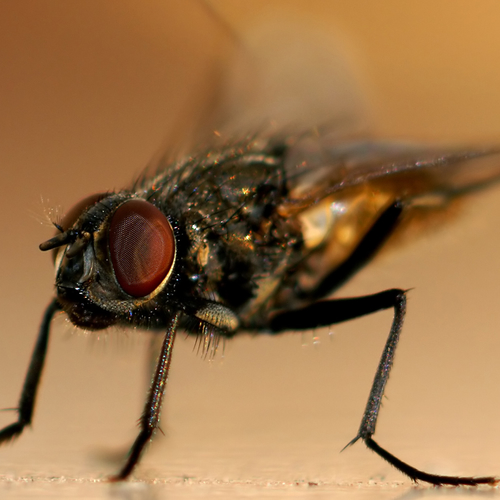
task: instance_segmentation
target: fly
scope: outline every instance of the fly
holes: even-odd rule
[[[415,468],[390,453],[373,440],[381,403],[406,313],[406,290],[397,288],[354,298],[327,298],[375,255],[394,234],[403,232],[412,224],[449,208],[457,200],[500,179],[500,152],[491,149],[444,151],[373,141],[345,140],[316,132],[293,136],[274,134],[256,136],[234,143],[218,143],[208,150],[170,164],[162,165],[155,175],[142,177],[127,190],[90,195],[75,206],[56,226],[58,234],[40,245],[41,250],[52,251],[56,270],[55,295],[45,312],[17,409],[18,420],[0,431],[0,443],[18,437],[32,421],[38,387],[46,355],[51,321],[55,314],[62,310],[76,326],[97,331],[113,325],[140,327],[164,332],[163,342],[141,419],[139,433],[121,470],[111,480],[123,480],[130,476],[159,425],[162,403],[177,331],[182,330],[197,338],[207,353],[215,352],[220,339],[232,338],[242,332],[277,335],[291,330],[302,331],[343,322],[386,309],[393,309],[394,317],[357,434],[349,445],[361,440],[373,451],[414,481],[455,485],[498,484],[498,477],[459,477],[430,474]]]

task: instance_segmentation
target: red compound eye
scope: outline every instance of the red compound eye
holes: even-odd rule
[[[166,277],[170,270],[174,259],[175,249],[175,241],[172,227],[163,213],[153,205],[143,200],[131,200],[119,206],[112,218],[109,231],[109,241],[111,258],[117,280],[123,290],[130,295],[136,297],[144,297],[154,291]]]
[[[88,196],[81,200],[75,205],[64,215],[59,224],[62,228],[64,232],[70,229],[86,209],[95,204],[109,195],[109,193],[97,193]]]

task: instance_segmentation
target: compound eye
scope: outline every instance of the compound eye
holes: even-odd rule
[[[97,203],[109,195],[109,193],[97,193],[88,196],[81,200],[75,205],[64,215],[59,224],[64,232],[65,231],[69,230],[75,223],[84,211],[88,208]]]
[[[109,239],[110,255],[117,280],[122,289],[131,296],[138,297],[143,297],[153,292],[167,276],[171,269],[175,254],[175,240],[172,228],[167,218],[158,208],[146,201],[137,199],[128,201],[119,206],[112,217],[109,232]]]

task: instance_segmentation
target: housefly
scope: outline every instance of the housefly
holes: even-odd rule
[[[127,189],[114,192],[99,192],[80,201],[56,224],[56,235],[39,245],[42,250],[51,252],[55,267],[55,295],[45,311],[17,408],[18,420],[0,430],[0,443],[16,438],[32,423],[38,389],[46,357],[52,318],[63,311],[75,326],[96,331],[114,326],[150,329],[163,339],[141,419],[139,433],[124,464],[111,480],[123,480],[130,476],[159,426],[161,409],[177,331],[193,336],[203,352],[213,355],[222,341],[243,333],[275,335],[337,324],[388,308],[395,314],[358,431],[351,444],[361,440],[378,455],[415,481],[456,485],[497,484],[497,477],[454,477],[431,474],[416,469],[385,450],[373,439],[382,399],[403,325],[406,308],[406,289],[392,289],[354,298],[337,298],[334,293],[385,246],[426,220],[452,208],[456,202],[500,179],[500,152],[492,149],[451,150],[352,138],[337,134],[332,126],[322,130],[309,127],[302,111],[299,132],[279,129],[246,136],[224,133],[206,147],[172,161],[163,159],[154,173],[145,174]],[[228,90],[219,86],[219,70],[200,77],[208,102],[187,99],[196,111],[196,119],[176,120],[173,144],[197,121],[206,129],[212,131],[213,102]],[[291,98],[278,87],[274,110],[251,99],[251,108],[265,107],[266,118],[304,101],[312,109],[309,98],[318,91]],[[225,29],[218,33],[213,67],[219,68],[219,52],[235,49],[234,36]],[[344,72],[336,71],[330,78],[316,77],[326,87],[328,100],[342,103],[349,100],[342,93],[332,100],[331,81],[337,84]],[[309,68],[284,73],[287,81],[312,72]],[[248,79],[260,98],[267,88]],[[267,69],[274,69],[285,57],[272,57]],[[294,61],[298,51],[290,51],[290,38],[281,37]],[[273,41],[281,38],[275,34],[283,18],[272,26]],[[287,125],[297,117],[281,117],[279,123]],[[177,49],[195,37],[189,32]],[[221,106],[222,120],[233,115]],[[309,88],[301,82],[292,86],[293,90]],[[202,143],[195,129],[192,142]],[[318,62],[322,70],[327,66],[321,57]],[[269,36],[264,53],[270,53]],[[324,123],[314,115],[313,123]],[[191,26],[194,17],[185,16]]]
[[[327,298],[376,254],[395,235],[453,205],[457,200],[496,181],[500,176],[500,153],[491,149],[444,150],[358,139],[347,139],[316,130],[307,133],[291,134],[264,133],[233,142],[224,140],[192,156],[161,165],[155,174],[141,176],[129,189],[95,194],[82,200],[56,224],[57,234],[40,245],[41,250],[52,252],[56,271],[56,294],[45,312],[17,408],[18,420],[0,431],[0,443],[18,437],[31,422],[46,354],[52,318],[62,310],[76,326],[89,330],[101,330],[113,325],[158,330],[164,338],[140,422],[140,431],[122,468],[112,479],[123,480],[130,476],[158,426],[177,331],[182,330],[197,338],[206,353],[214,353],[221,339],[231,338],[242,332],[276,335],[292,330],[301,331],[339,323],[390,308],[395,314],[356,437],[349,444],[362,440],[374,452],[415,481],[456,485],[497,484],[497,477],[455,477],[432,474],[416,469],[384,449],[373,439],[381,403],[405,317],[406,290],[392,289],[354,298]]]

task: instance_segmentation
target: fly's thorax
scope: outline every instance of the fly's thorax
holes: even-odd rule
[[[295,220],[282,218],[277,210],[269,212],[267,217],[262,217],[257,221],[246,214],[256,212],[251,206],[248,211],[240,210],[238,215],[228,219],[223,223],[210,225],[210,219],[192,211],[186,219],[186,233],[191,243],[183,267],[185,274],[195,283],[196,295],[219,302],[229,307],[239,315],[242,326],[252,327],[264,317],[267,311],[273,307],[273,300],[280,287],[284,285],[284,277],[291,264],[301,258],[302,241],[299,226]]]

